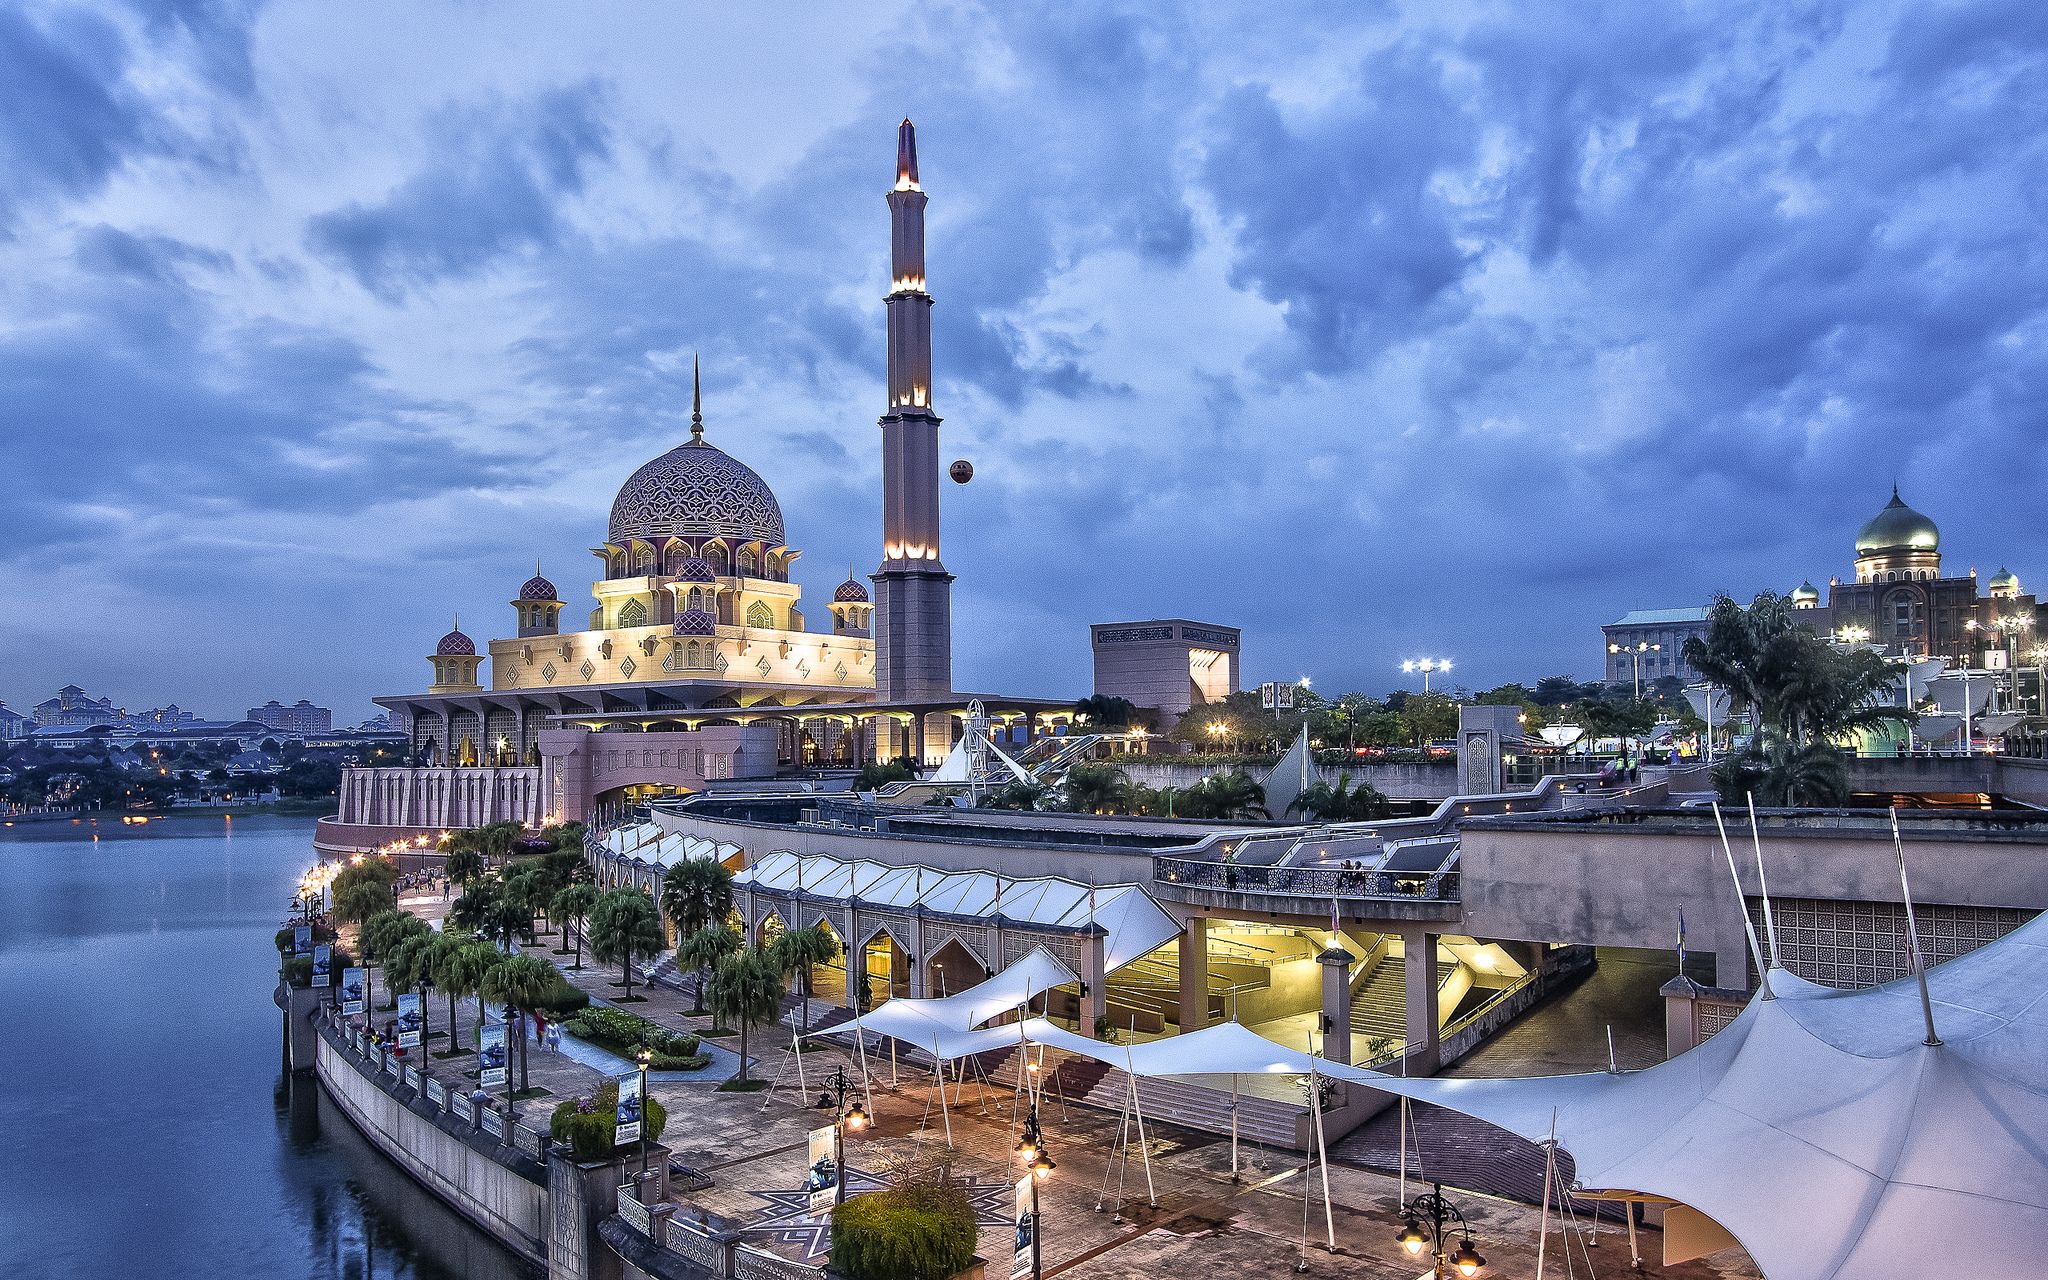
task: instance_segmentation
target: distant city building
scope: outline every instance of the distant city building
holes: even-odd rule
[[[182,709],[176,704],[143,712],[124,715],[122,723],[126,727],[141,730],[174,729],[197,722],[199,718],[195,714]]]
[[[330,709],[314,705],[302,698],[289,707],[274,699],[261,706],[252,708],[247,712],[246,719],[263,724],[271,728],[299,735],[329,733],[332,729],[333,717]]]
[[[9,741],[23,737],[29,732],[34,723],[32,717],[15,711],[7,706],[4,702],[0,702],[0,741]]]
[[[32,718],[38,726],[72,728],[113,724],[123,718],[122,711],[105,698],[93,699],[79,686],[67,685],[60,689],[56,696],[37,704],[32,711]]]
[[[1602,628],[1605,663],[1604,679],[1610,683],[1632,683],[1636,678],[1638,661],[1642,680],[1649,681],[1672,675],[1691,682],[1698,679],[1697,673],[1682,658],[1685,639],[1706,633],[1707,606],[1686,608],[1634,610]]]
[[[2003,567],[1981,586],[1976,571],[1943,577],[1939,530],[1931,519],[1906,504],[1895,487],[1889,503],[1859,530],[1854,545],[1854,583],[1831,577],[1826,597],[1808,580],[1788,595],[1803,624],[1816,633],[1873,645],[1889,653],[1939,657],[1977,669],[2005,669],[2030,663],[2019,655],[2047,641],[2048,619],[2035,596],[2022,590],[2019,577]],[[1704,632],[1707,608],[1637,610],[1602,628],[1605,678],[1612,683],[1634,679],[1634,655],[1641,658],[1644,681],[1665,675],[1698,679],[1682,658],[1683,639]]]
[[[1172,718],[1196,706],[1218,701],[1239,690],[1239,648],[1241,633],[1237,628],[1180,619],[1093,624],[1091,628],[1095,694],[1126,699],[1134,705]]]

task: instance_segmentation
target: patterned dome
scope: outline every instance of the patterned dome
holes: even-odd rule
[[[477,652],[473,640],[458,629],[446,634],[438,643],[435,656],[475,656]]]
[[[1810,581],[1806,581],[1791,593],[1791,599],[1796,603],[1817,603],[1820,598],[1820,592]]]
[[[537,574],[522,585],[519,594],[520,601],[558,602],[559,598],[555,585],[544,577]]]
[[[713,615],[703,609],[686,609],[677,615],[673,625],[673,634],[680,636],[712,636],[716,634],[716,621]]]
[[[711,583],[717,580],[710,563],[702,557],[689,557],[679,564],[676,575],[680,581],[698,583]]]
[[[836,589],[834,599],[835,603],[868,603],[870,598],[867,589],[856,580],[850,578]]]
[[[694,439],[639,467],[620,490],[609,516],[609,540],[620,546],[633,539],[656,541],[673,535],[695,540],[715,535],[744,542],[758,540],[772,547],[785,546],[783,518],[775,496],[759,475],[718,448]]]
[[[1859,533],[1856,540],[1856,551],[1859,556],[1890,550],[1938,550],[1939,542],[1938,528],[1933,521],[1904,503],[1895,486],[1891,501]]]
[[[1998,572],[1989,580],[1988,591],[2018,594],[2020,586],[2017,576],[2002,565]]]

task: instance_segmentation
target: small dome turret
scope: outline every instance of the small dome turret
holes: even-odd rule
[[[458,628],[444,635],[438,642],[435,655],[443,657],[454,656],[475,656],[477,652],[474,641]]]
[[[1790,598],[1794,608],[1817,608],[1820,598],[1820,591],[1809,581],[1805,581],[1791,593]]]
[[[557,589],[551,581],[537,573],[521,586],[518,599],[522,601],[534,602],[559,601]]]
[[[1890,502],[1858,532],[1855,549],[1859,557],[1881,552],[1901,550],[1920,551],[1939,551],[1939,529],[1932,520],[1904,503],[1895,485]]]
[[[870,597],[867,588],[855,579],[850,578],[835,590],[834,599],[835,603],[869,603]]]
[[[678,636],[712,636],[716,634],[716,618],[704,609],[690,608],[678,613],[673,624],[672,633]]]
[[[2002,566],[1999,570],[1988,582],[1987,589],[1989,595],[2000,598],[2016,597],[2020,592],[2020,584],[2016,574]]]
[[[694,583],[712,583],[716,581],[716,576],[710,563],[702,557],[692,556],[682,561],[677,567],[676,576],[679,581]]]

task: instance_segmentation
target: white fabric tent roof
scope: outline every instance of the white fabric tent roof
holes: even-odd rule
[[[982,1023],[1023,1006],[1026,1001],[1059,986],[1078,982],[1077,975],[1042,948],[1034,948],[1030,953],[974,987],[951,996],[926,999],[895,998],[859,1018],[824,1029],[818,1034],[839,1035],[861,1031],[890,1037],[932,1051],[937,1058],[947,1060],[1020,1043],[1016,1025],[983,1029]]]
[[[1021,924],[1080,929],[1092,920],[1105,930],[1105,973],[1124,967],[1179,935],[1180,927],[1143,889],[1134,884],[1091,886],[1056,877],[1021,879],[979,871],[949,871],[923,866],[899,866],[864,860],[843,860],[825,855],[802,855],[784,849],[766,854],[734,876],[735,884],[813,897],[845,900],[856,897],[867,903],[907,909],[920,904],[928,910],[957,916],[986,918],[998,914]]]
[[[1986,1233],[1982,1243],[2008,1258],[2048,1257],[2048,918],[2037,918],[2007,937],[1929,971],[1939,1046],[1927,1047],[1916,982],[1911,978],[1856,992],[1823,988],[1773,969],[1774,1000],[1754,999],[1735,1022],[1689,1053],[1644,1071],[1544,1078],[1398,1080],[1355,1068],[1328,1065],[1328,1074],[1446,1106],[1540,1142],[1555,1128],[1587,1190],[1624,1190],[1668,1197],[1702,1212],[1733,1234],[1772,1280],[1906,1280],[1952,1273],[1961,1262],[1957,1231]]]
[[[654,823],[640,823],[614,829],[604,837],[603,845],[609,852],[645,866],[670,867],[681,861],[714,859],[722,861],[740,854],[739,845],[666,831]]]

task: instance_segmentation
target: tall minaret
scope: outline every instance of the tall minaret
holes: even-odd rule
[[[950,586],[953,579],[940,562],[938,419],[932,408],[931,299],[926,290],[924,215],[927,198],[919,184],[913,125],[905,118],[899,129],[896,182],[886,198],[891,212],[892,284],[886,302],[888,331],[887,410],[880,420],[883,442],[883,560],[874,581],[877,700],[884,701],[944,699],[951,695]]]

